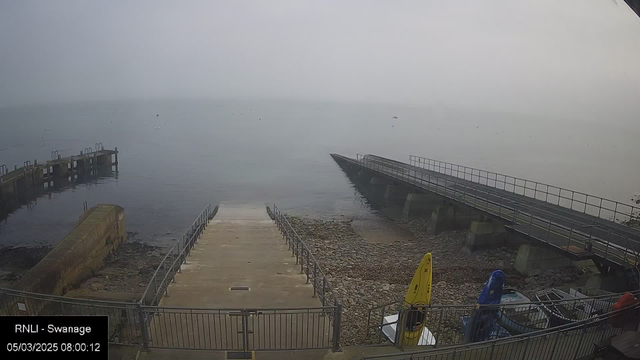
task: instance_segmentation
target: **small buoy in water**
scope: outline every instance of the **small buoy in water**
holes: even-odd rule
[[[160,114],[156,114],[157,118],[159,115]]]

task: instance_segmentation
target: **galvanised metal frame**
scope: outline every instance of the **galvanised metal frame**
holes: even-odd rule
[[[355,163],[373,172],[424,190],[438,194],[454,202],[483,212],[507,223],[514,231],[571,254],[573,248],[589,250],[573,255],[585,258],[594,258],[619,267],[627,268],[638,265],[640,259],[640,242],[629,238],[625,233],[619,232],[617,228],[585,222],[562,213],[551,211],[543,207],[517,201],[510,195],[457,178],[440,174],[415,166],[376,156],[358,154]]]
[[[616,293],[578,299],[540,302],[541,301],[522,302],[494,305],[479,305],[475,304],[453,305],[429,305],[425,311],[425,325],[430,331],[436,341],[435,347],[451,346],[466,343],[465,335],[462,330],[462,318],[485,312],[489,314],[507,313],[512,317],[519,314],[527,314],[538,308],[545,310],[542,306],[562,306],[569,311],[581,312],[587,317],[593,317],[611,312],[613,304],[625,293]],[[402,301],[396,301],[372,307],[368,313],[365,339],[371,344],[390,344],[381,331],[383,326],[399,323],[398,321],[385,324],[383,321],[385,316],[397,314],[402,314]],[[525,327],[533,327],[535,323],[549,316],[547,311],[545,315],[538,313],[534,316],[529,317],[527,323],[520,323]],[[634,295],[639,297],[640,291],[635,291]],[[494,339],[497,333],[491,335],[489,339]],[[402,347],[402,343],[395,346]]]
[[[640,215],[640,208],[613,200],[543,183],[475,168],[417,156],[409,155],[409,164],[432,171],[466,180],[483,185],[514,193],[587,214],[606,220],[618,222],[627,221]]]
[[[597,344],[606,339],[620,334],[626,331],[636,331],[640,322],[640,303],[632,306],[581,321],[549,329],[498,339],[454,346],[439,349],[429,348],[424,350],[382,355],[364,356],[363,360],[469,360],[473,359],[494,360],[502,359],[515,360],[574,360],[593,353]]]
[[[158,305],[162,297],[168,293],[168,289],[169,283],[175,281],[175,275],[180,272],[181,265],[186,262],[191,250],[194,246],[201,233],[206,229],[208,222],[217,213],[218,205],[214,208],[209,204],[200,214],[182,236],[169,250],[163,258],[152,276],[140,300],[140,304],[153,306]]]
[[[296,258],[296,265],[300,265],[300,273],[306,275],[306,283],[312,283],[314,292],[312,296],[320,298],[323,307],[327,307],[327,313],[331,316],[333,323],[333,350],[336,351],[340,349],[340,338],[342,307],[341,303],[337,295],[312,252],[307,245],[301,238],[290,223],[285,214],[281,212],[274,203],[272,212],[268,207],[267,210],[282,233],[289,249]]]

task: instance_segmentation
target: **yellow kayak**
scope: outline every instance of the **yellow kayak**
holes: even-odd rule
[[[423,258],[415,273],[408,290],[403,305],[403,312],[405,315],[404,322],[404,346],[413,346],[417,345],[422,334],[425,324],[425,317],[426,307],[430,304],[432,284],[432,257],[431,253],[427,253]]]

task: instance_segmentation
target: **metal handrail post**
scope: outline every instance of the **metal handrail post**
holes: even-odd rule
[[[317,295],[317,261],[314,261],[314,266],[313,285],[313,296],[311,297],[315,298]]]
[[[574,228],[574,226],[572,222],[570,232],[569,234],[567,247],[567,251],[569,251],[569,247],[571,244],[572,237]]]
[[[247,353],[249,352],[248,345],[248,317],[249,315],[247,310],[242,308],[241,312],[242,322],[242,328],[243,348],[243,352]]]
[[[322,304],[323,308],[325,306],[326,290],[326,285],[327,279],[326,281],[326,276],[323,276],[322,293]]]
[[[444,309],[440,309],[440,314],[438,322],[437,329],[435,333],[439,337],[440,336],[440,332],[442,320],[444,312]],[[437,348],[438,344],[437,338],[434,347]],[[434,337],[434,339],[436,335],[433,335]]]
[[[401,350],[404,348],[404,341],[405,325],[406,309],[402,308],[401,308],[398,315],[398,319],[396,323],[396,332],[394,342],[395,340],[395,347]]]
[[[144,310],[139,302],[137,305],[138,318],[139,322],[139,326],[141,334],[141,341],[142,347],[145,351],[149,349],[149,339],[144,311]]]
[[[309,281],[309,272],[310,265],[309,267],[310,257],[308,249],[307,252],[307,261],[306,268],[307,266],[306,275],[306,282],[308,285]]]
[[[333,329],[333,347],[332,349],[334,352],[341,351],[340,344],[341,321],[342,309],[342,305],[336,300],[334,304],[335,306],[334,310]]]

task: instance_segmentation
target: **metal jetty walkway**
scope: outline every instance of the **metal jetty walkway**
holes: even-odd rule
[[[21,180],[26,177],[33,177],[34,173],[39,172],[39,180],[53,180],[53,177],[67,176],[89,171],[101,167],[114,165],[118,166],[118,151],[116,147],[115,150],[104,149],[101,143],[97,143],[95,151],[93,148],[86,148],[77,155],[66,157],[59,156],[57,151],[53,151],[51,155],[52,159],[47,161],[43,164],[39,164],[35,159],[33,163],[30,161],[25,161],[22,167],[15,166],[14,170],[10,170],[5,164],[0,165],[0,184],[13,182]],[[112,159],[112,155],[115,155],[115,160]]]
[[[336,154],[331,154],[336,162],[362,168],[402,184],[428,192],[439,194],[452,203],[474,209],[506,223],[508,228],[525,237],[551,247],[575,260],[592,259],[605,272],[611,269],[632,269],[635,277],[640,253],[640,231],[618,223],[630,219],[639,214],[639,208],[594,196],[541,183],[463,166],[410,155],[409,164],[375,155],[358,156],[355,160]]]

